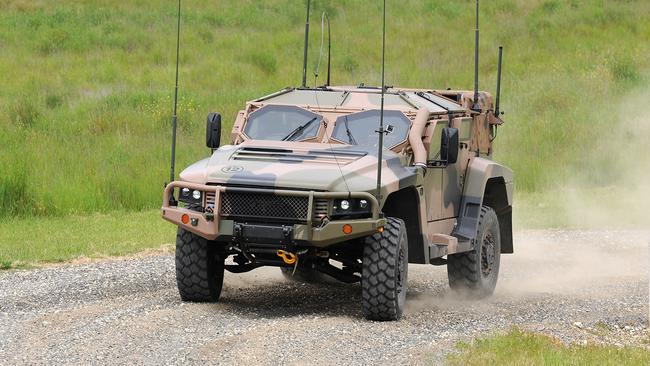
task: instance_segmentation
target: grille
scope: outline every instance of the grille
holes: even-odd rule
[[[221,194],[221,216],[240,218],[253,218],[288,221],[306,221],[308,213],[309,199],[305,197],[281,196],[270,194],[231,192],[225,192]]]
[[[326,199],[321,198],[319,199],[314,199],[314,219],[321,219],[327,216],[328,211],[329,201]]]
[[[206,206],[209,207],[214,208],[215,202],[215,192],[211,191],[210,192],[206,192]]]

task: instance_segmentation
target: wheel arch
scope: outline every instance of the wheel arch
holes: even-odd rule
[[[419,190],[412,185],[391,193],[386,199],[382,211],[386,217],[393,217],[402,219],[405,223],[407,231],[408,243],[409,263],[427,263],[426,253],[424,249],[425,243],[421,221],[421,204]]]
[[[491,207],[497,214],[501,239],[501,253],[513,253],[512,218],[512,207],[514,188],[513,173],[510,169],[491,160],[482,158],[474,158],[468,168],[459,212],[458,223],[454,233],[458,237],[468,240],[475,238],[480,210],[483,205]]]
[[[506,183],[503,177],[493,177],[487,180],[482,204],[491,208],[495,211],[498,220],[501,242],[501,253],[513,253],[512,217],[512,207],[508,199],[507,192]]]

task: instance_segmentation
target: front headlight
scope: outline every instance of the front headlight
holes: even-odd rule
[[[338,199],[333,201],[333,205],[332,218],[336,219],[349,218],[362,218],[369,217],[371,213],[369,204],[367,200],[359,199]]]
[[[182,188],[180,191],[179,197],[179,201],[190,204],[195,204],[202,205],[203,192],[202,192],[198,190],[192,190],[188,188]]]

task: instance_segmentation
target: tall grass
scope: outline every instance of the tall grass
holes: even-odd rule
[[[174,74],[175,6],[172,1],[152,0],[143,1],[82,0],[62,2],[2,0],[0,8],[0,215],[53,215],[127,209],[137,210],[159,206],[162,187],[168,177],[171,101]],[[494,90],[497,45],[505,45],[503,105],[508,123],[500,129],[496,157],[516,170],[518,190],[537,191],[585,166],[581,158],[612,125],[614,118],[609,108],[633,89],[641,87],[648,79],[650,43],[649,2],[645,0],[612,1],[598,0],[504,0],[482,2],[481,87]],[[178,155],[177,166],[182,167],[208,154],[202,143],[205,115],[210,111],[221,111],[227,121],[225,135],[236,112],[247,100],[300,82],[304,12],[303,2],[284,0],[222,0],[214,2],[183,2]],[[388,1],[387,84],[426,88],[472,88],[473,0]],[[332,22],[332,81],[336,84],[379,84],[381,2],[317,0],[313,4],[310,71],[318,60],[320,12],[327,10]],[[607,183],[609,176],[596,176],[595,183]],[[308,83],[315,84],[311,70]]]

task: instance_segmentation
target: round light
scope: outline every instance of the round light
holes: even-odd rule
[[[194,190],[192,194],[192,197],[196,200],[200,199],[201,197],[201,192],[197,190]]]
[[[349,224],[344,224],[342,228],[343,233],[347,235],[352,233],[353,229],[351,225]]]
[[[340,203],[340,208],[343,210],[348,210],[350,207],[350,202],[347,200],[342,200]]]
[[[188,224],[189,222],[189,215],[185,214],[184,213],[181,217],[181,222],[184,224]]]
[[[365,208],[369,205],[368,204],[367,200],[360,200],[359,204],[361,208]]]
[[[188,188],[183,188],[181,192],[182,195],[185,196],[189,196],[190,192],[190,189]]]

